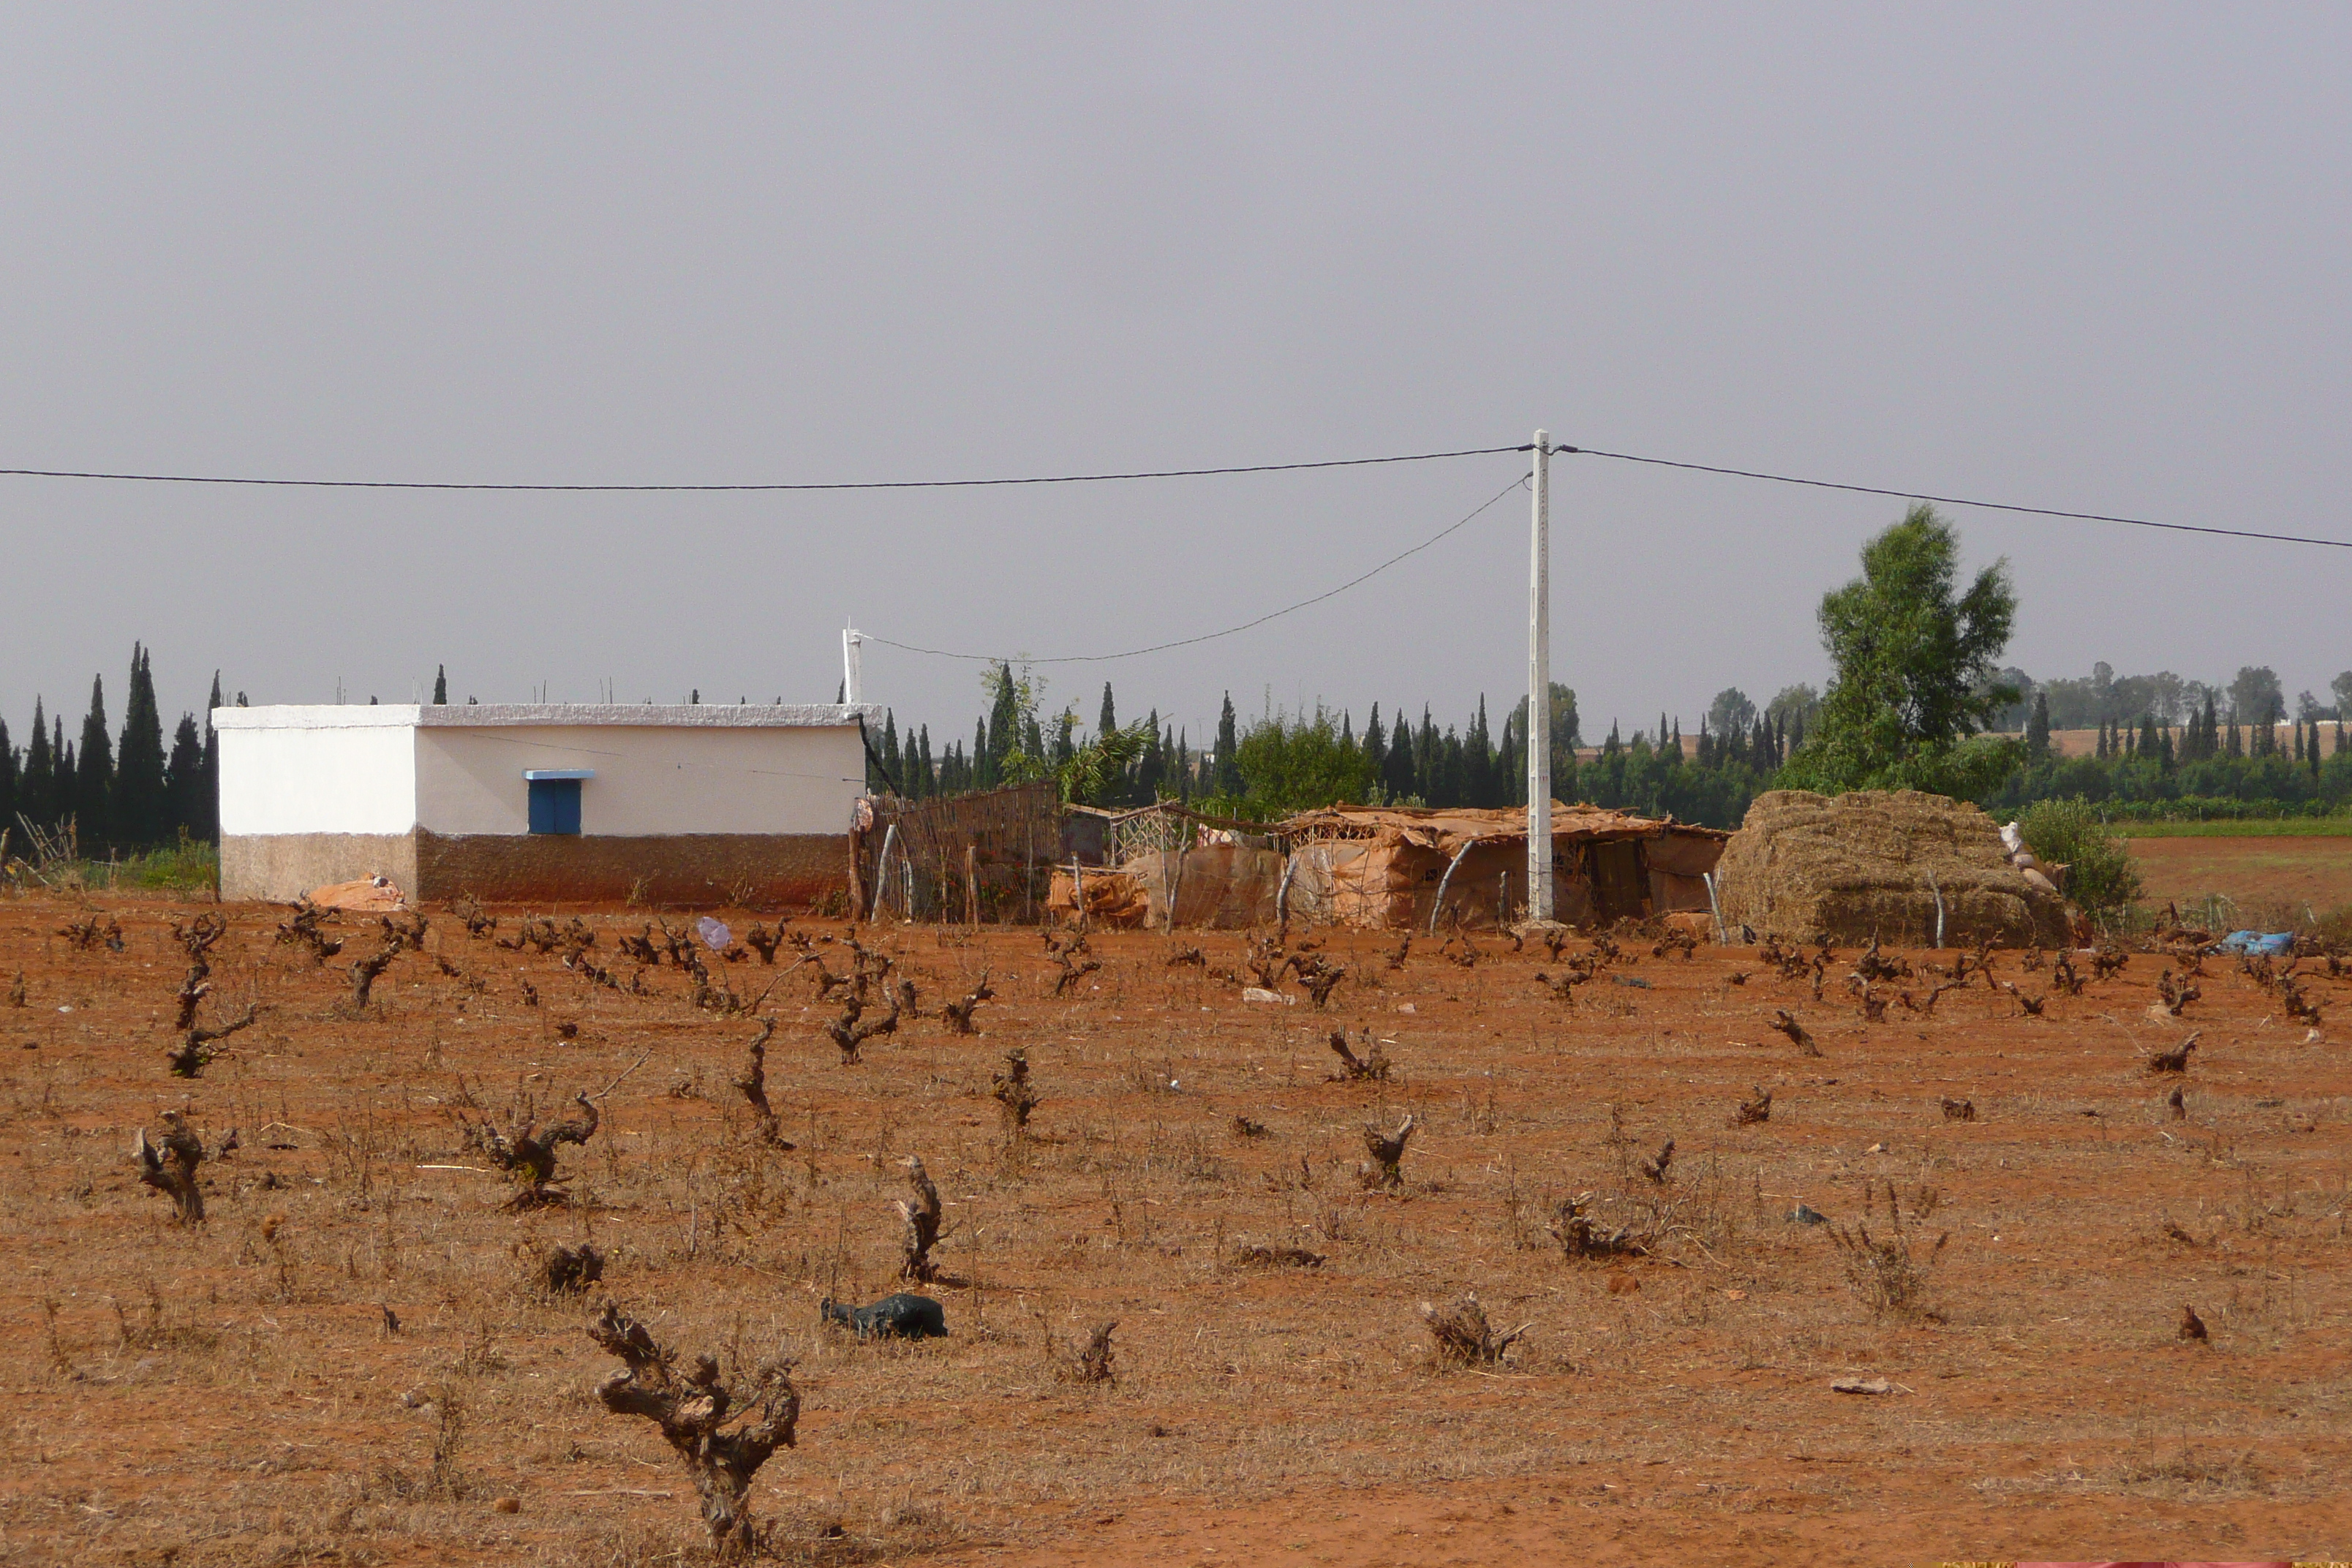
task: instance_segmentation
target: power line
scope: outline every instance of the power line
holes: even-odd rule
[[[1217,640],[1251,629],[1347,592],[1403,561],[1428,549],[1476,519],[1513,491],[1528,484],[1528,476],[1522,474],[1476,508],[1435,534],[1357,576],[1328,590],[1223,630],[1118,653],[1034,658],[989,654],[964,653],[908,645],[868,632],[859,634],[866,640],[912,653],[978,662],[1018,662],[1025,665],[1107,662]],[[1497,451],[1528,450],[1523,447],[1494,449]]]
[[[0,477],[229,487],[500,493],[768,493],[881,491],[1023,487],[1260,474],[1395,465],[1530,451],[1528,444],[1347,458],[1169,469],[929,479],[719,483],[572,483],[353,479],[0,468]],[[2336,548],[2352,548],[2352,541],[2178,522],[1960,497],[1564,445],[1553,451],[1753,480],[2055,519],[2098,521],[2164,531]]]
[[[2352,541],[2200,525],[1931,494],[1925,491],[1892,489],[1799,477],[1563,445],[1553,449],[1563,454],[1585,455],[1634,463],[1811,488],[2059,519],[2100,521],[2161,530],[2252,540],[2352,549]]]
[[[0,477],[121,481],[139,483],[320,489],[448,491],[594,493],[757,493],[927,489],[1032,486],[1238,475],[1415,463],[1529,450],[1526,444],[1352,458],[1176,469],[989,478],[850,481],[732,483],[548,483],[337,479],[44,469],[25,468],[0,468]]]

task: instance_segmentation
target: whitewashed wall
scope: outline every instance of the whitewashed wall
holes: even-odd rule
[[[528,833],[528,770],[590,769],[596,776],[582,783],[582,833],[601,836],[844,834],[865,777],[865,752],[852,709],[810,708],[433,706],[291,706],[215,710],[222,745],[222,826],[225,835],[401,834],[419,826],[444,836]]]
[[[865,780],[865,753],[857,728],[836,721],[841,710],[711,708],[594,709],[594,723],[497,722],[508,710],[429,710],[416,737],[417,822],[442,835],[527,833],[527,770],[586,768],[596,775],[582,784],[582,832],[597,837],[696,834],[842,834]],[[830,723],[775,721],[802,714],[837,719]]]
[[[224,835],[351,834],[405,834],[416,824],[415,706],[325,705],[216,710],[213,716],[220,744],[220,825]]]

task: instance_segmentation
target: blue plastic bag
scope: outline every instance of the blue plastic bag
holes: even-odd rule
[[[2220,944],[2222,952],[2275,957],[2290,955],[2294,946],[2293,932],[2263,933],[2250,931],[2230,932]]]

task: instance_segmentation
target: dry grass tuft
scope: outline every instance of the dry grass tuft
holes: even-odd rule
[[[1007,1134],[1015,1139],[1025,1137],[1031,1118],[1044,1099],[1034,1086],[1025,1048],[1016,1047],[1005,1052],[1005,1070],[993,1075],[991,1097],[998,1102]]]
[[[1922,1310],[1934,1269],[1949,1240],[1949,1233],[1940,1233],[1923,1254],[1905,1221],[1895,1187],[1890,1180],[1884,1184],[1888,1215],[1881,1235],[1873,1236],[1868,1221],[1874,1212],[1874,1187],[1864,1185],[1864,1219],[1850,1228],[1832,1223],[1830,1236],[1844,1258],[1850,1286],[1878,1314],[1911,1316]],[[1914,1206],[1933,1207],[1930,1201]]]
[[[1523,1338],[1532,1324],[1528,1322],[1506,1334],[1496,1334],[1475,1294],[1466,1294],[1443,1309],[1424,1301],[1418,1310],[1433,1337],[1434,1360],[1442,1366],[1490,1366],[1499,1363],[1510,1347]]]
[[[1372,1163],[1359,1165],[1360,1181],[1368,1188],[1395,1192],[1402,1188],[1401,1161],[1407,1144],[1416,1127],[1415,1118],[1409,1112],[1393,1133],[1383,1131],[1376,1125],[1369,1125],[1363,1129],[1364,1144]]]

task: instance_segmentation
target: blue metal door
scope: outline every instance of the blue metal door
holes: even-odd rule
[[[559,779],[533,778],[527,781],[529,795],[529,831],[535,836],[543,834],[576,836],[581,833],[582,783],[578,778]]]

